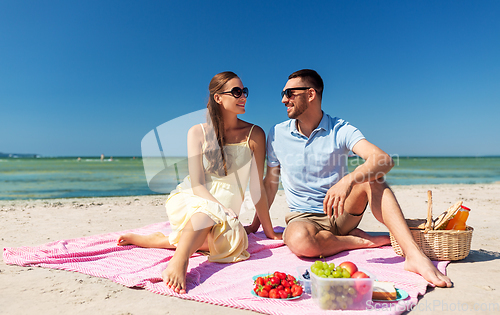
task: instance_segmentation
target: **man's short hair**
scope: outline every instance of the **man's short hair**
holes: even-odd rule
[[[308,69],[304,69],[295,72],[291,74],[288,78],[289,80],[293,78],[300,78],[316,90],[321,100],[324,86],[323,81],[321,77],[315,70]]]

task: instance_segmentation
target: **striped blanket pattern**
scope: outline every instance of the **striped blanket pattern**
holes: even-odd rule
[[[224,306],[250,310],[266,314],[331,314],[332,311],[322,311],[313,301],[310,295],[305,294],[299,299],[288,301],[255,297],[251,293],[253,286],[252,278],[254,275],[279,271],[297,276],[296,267],[310,265],[315,259],[299,259],[280,241],[267,239],[262,230],[249,236],[249,252],[252,256],[248,260],[230,264],[210,263],[204,255],[197,253],[190,258],[187,277],[187,294],[178,294],[166,287],[161,278],[161,273],[166,267],[175,251],[166,249],[149,249],[132,246],[116,246],[116,240],[120,234],[131,232],[145,235],[156,231],[169,232],[169,222],[163,222],[132,230],[98,235],[74,239],[57,241],[34,247],[4,248],[3,258],[6,263],[24,266],[35,266],[79,272],[85,274],[108,279],[128,287],[139,287],[155,293]],[[397,287],[409,293],[409,298],[398,302],[373,304],[369,310],[356,312],[371,314],[374,309],[378,310],[377,314],[399,314],[411,309],[418,303],[418,295],[425,294],[428,283],[420,276],[403,269],[403,258],[396,255],[389,245],[381,248],[346,251],[325,259],[338,264],[344,261],[351,261],[377,276],[378,280],[394,282]],[[448,262],[434,262],[439,270],[444,272]]]

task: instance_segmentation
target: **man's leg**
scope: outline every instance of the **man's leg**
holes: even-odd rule
[[[404,218],[402,211],[392,191],[384,181],[373,182],[356,185],[366,191],[371,210],[377,220],[386,225],[390,232],[393,234],[404,253],[405,259],[405,269],[421,275],[428,281],[437,286],[444,287],[451,287],[451,280],[437,269],[430,260],[420,249],[414,240]]]
[[[345,250],[365,248],[372,248],[386,245],[386,242],[381,244],[371,236],[359,230],[349,235],[341,236],[337,236],[329,231],[323,230],[319,231],[313,225],[303,221],[298,221],[289,223],[284,241],[293,253],[300,257],[325,257],[330,256]]]
[[[345,223],[348,227],[343,226],[337,227],[340,233],[345,235],[334,235],[331,231],[322,229],[312,223],[302,220],[293,220],[287,225],[283,240],[293,253],[300,257],[322,257],[330,256],[345,250],[364,248],[372,248],[390,244],[390,239],[386,236],[371,236],[356,228],[367,204],[368,198],[365,191],[355,186],[351,192],[345,203],[345,208],[348,213],[361,216],[357,219],[346,214],[339,219],[339,223]]]

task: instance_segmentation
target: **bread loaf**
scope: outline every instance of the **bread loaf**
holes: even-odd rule
[[[394,284],[391,282],[378,281],[374,281],[372,299],[375,300],[396,300],[397,298],[397,293]]]

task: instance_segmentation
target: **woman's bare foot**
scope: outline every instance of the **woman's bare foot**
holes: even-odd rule
[[[440,272],[434,265],[429,258],[422,253],[420,252],[411,255],[407,255],[404,265],[404,269],[421,275],[424,279],[438,287],[451,287],[452,283],[450,278]]]
[[[186,293],[186,276],[188,264],[188,260],[184,259],[177,259],[174,253],[174,255],[168,263],[167,267],[162,273],[162,279],[166,285],[177,293],[184,294]]]
[[[169,239],[164,234],[160,232],[156,232],[148,235],[142,235],[131,233],[125,234],[120,236],[117,241],[117,245],[119,246],[134,245],[147,248],[171,248],[169,249],[176,248],[169,243]]]
[[[372,236],[358,228],[356,228],[349,232],[349,235],[355,236],[364,239],[364,242],[366,246],[366,248],[373,248],[382,246],[386,245],[390,245],[390,238],[388,235],[384,235]]]

